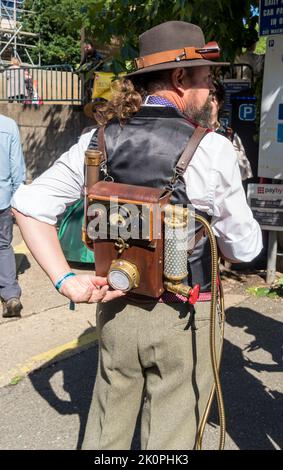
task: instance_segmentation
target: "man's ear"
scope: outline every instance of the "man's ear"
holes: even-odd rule
[[[177,68],[173,70],[171,77],[172,84],[175,91],[182,97],[184,94],[185,88],[184,81],[185,75],[186,73],[184,68]]]

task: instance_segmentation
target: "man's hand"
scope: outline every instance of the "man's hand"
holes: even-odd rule
[[[81,303],[83,302],[88,303],[107,302],[114,299],[125,295],[125,293],[119,290],[109,290],[110,288],[107,282],[107,277],[101,277],[89,274],[85,275],[78,275],[68,278],[62,285],[59,291],[63,295],[68,298],[75,303]]]

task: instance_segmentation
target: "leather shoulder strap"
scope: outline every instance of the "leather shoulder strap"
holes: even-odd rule
[[[189,141],[176,166],[176,172],[179,176],[183,175],[187,168],[198,146],[202,139],[209,131],[209,129],[198,126],[195,130]],[[104,130],[105,132],[105,126],[101,126],[98,130],[97,138],[98,142],[98,149],[102,152],[103,156],[103,161],[107,162],[108,157],[106,152],[105,139]]]
[[[195,234],[192,240],[189,240],[188,244],[189,246],[192,241],[194,242],[193,248],[192,246],[190,250],[187,251],[187,252],[189,256],[193,253],[195,248],[203,236],[204,237],[206,234],[206,230],[204,226],[202,226]]]
[[[176,171],[177,169],[178,174],[182,175],[186,170],[197,148],[203,137],[207,134],[209,130],[205,128],[198,126],[195,130],[179,160],[176,166]],[[105,126],[101,126],[98,130],[98,148],[102,153],[104,157],[103,160],[107,161],[107,154],[105,144],[105,135],[104,137]]]
[[[194,154],[202,139],[209,131],[209,129],[198,126],[195,130],[188,143],[178,162],[176,166],[176,171],[178,175],[183,175],[187,168]]]
[[[107,155],[105,143],[105,137],[104,133],[105,129],[105,126],[101,126],[98,130],[98,151],[99,149],[102,153],[103,157],[103,161],[107,161],[108,158]]]

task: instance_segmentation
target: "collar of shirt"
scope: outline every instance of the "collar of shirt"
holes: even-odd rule
[[[165,98],[155,95],[147,95],[143,104],[146,105],[152,105],[161,106],[170,107],[174,108],[178,110],[178,108],[171,102]]]
[[[157,106],[170,107],[176,109],[180,114],[180,110],[171,102],[165,98],[155,95],[147,95],[143,103],[143,106]],[[193,121],[186,116],[184,114],[184,116],[188,122],[189,122],[194,126],[192,127],[197,127],[198,125]]]

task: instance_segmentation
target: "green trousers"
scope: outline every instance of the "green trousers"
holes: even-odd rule
[[[152,302],[140,305],[129,304],[125,299],[119,299],[108,303],[99,304],[97,308],[97,327],[99,339],[99,365],[82,448],[93,450],[118,450],[130,449],[137,418],[141,407],[141,449],[156,450],[189,450],[194,448],[198,426],[204,412],[213,383],[209,344],[210,302],[196,304],[195,309],[187,303],[164,304]]]

